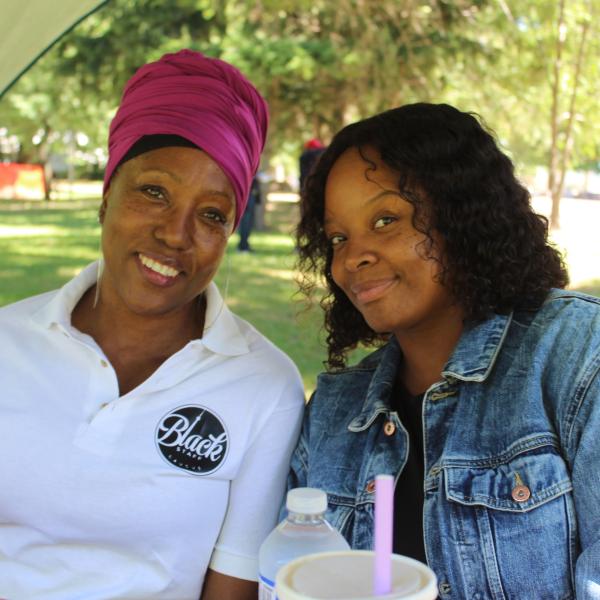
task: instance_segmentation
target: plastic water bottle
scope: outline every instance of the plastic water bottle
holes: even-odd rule
[[[298,488],[288,491],[286,505],[288,516],[269,535],[259,549],[259,600],[276,600],[274,588],[276,573],[283,566],[299,556],[319,552],[348,550],[349,546],[344,537],[325,520],[324,516],[327,506],[327,496],[322,490],[314,488]]]

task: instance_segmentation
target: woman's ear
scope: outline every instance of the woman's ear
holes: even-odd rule
[[[108,191],[108,189],[103,196],[102,202],[99,209],[98,218],[100,224],[103,224],[107,205]]]

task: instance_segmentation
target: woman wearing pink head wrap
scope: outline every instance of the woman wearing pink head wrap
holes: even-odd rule
[[[0,341],[15,356],[0,367],[5,394],[0,399],[0,411],[8,416],[0,427],[0,528],[7,524],[9,535],[0,535],[0,596],[38,600],[105,599],[244,600],[256,597],[257,549],[276,522],[290,456],[297,437],[303,406],[302,382],[293,363],[247,323],[229,311],[212,281],[224,254],[228,239],[240,220],[266,138],[267,106],[255,88],[231,65],[187,49],[142,67],[129,81],[109,131],[109,154],[100,213],[103,258],[56,291],[0,309]]]
[[[104,186],[105,192],[116,168],[133,145],[143,137],[158,134],[168,134],[180,136],[205,151],[222,169],[230,181],[236,196],[236,226],[243,212],[253,176],[258,168],[260,156],[264,146],[268,122],[268,115],[266,103],[249,81],[244,78],[238,70],[221,60],[208,58],[197,52],[183,50],[175,54],[167,54],[157,62],[148,64],[138,70],[125,87],[121,105],[110,127],[109,144],[109,160],[105,171]]]

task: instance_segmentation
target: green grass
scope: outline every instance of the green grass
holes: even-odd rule
[[[576,288],[577,290],[587,294],[600,297],[600,279],[596,279],[589,281],[582,284]]]
[[[216,280],[231,309],[250,322],[290,356],[296,363],[302,374],[307,393],[314,389],[316,376],[323,368],[322,362],[326,355],[321,328],[322,317],[318,308],[306,311],[302,299],[297,295],[293,271],[295,252],[290,232],[297,218],[297,206],[293,203],[274,202],[266,204],[268,232],[253,232],[251,240],[255,253],[242,254],[236,253],[237,234],[233,235]],[[0,306],[31,295],[57,288],[66,282],[84,266],[99,256],[99,227],[97,217],[99,199],[78,200],[47,203],[37,202],[0,201]],[[600,278],[577,287],[581,291],[600,297]]]
[[[79,203],[74,207],[49,208],[40,203],[25,203],[2,201],[0,207],[0,306],[31,295],[56,288],[73,276],[82,266],[98,257],[99,243],[99,228],[97,220],[97,202]]]

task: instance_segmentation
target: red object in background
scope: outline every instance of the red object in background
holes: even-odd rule
[[[317,149],[324,149],[325,147],[323,143],[318,139],[314,138],[311,139],[304,143],[304,149],[310,150]]]
[[[0,198],[9,199],[19,199],[28,200],[45,198],[45,184],[44,171],[42,166],[38,165],[14,163],[0,163]]]

